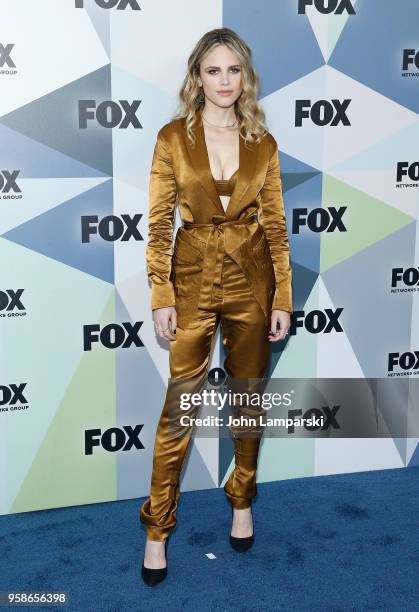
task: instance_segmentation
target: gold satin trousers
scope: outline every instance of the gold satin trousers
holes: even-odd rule
[[[219,283],[213,285],[210,308],[198,309],[198,316],[184,328],[177,327],[176,340],[170,342],[169,362],[171,379],[190,379],[199,380],[207,375],[209,359],[216,330],[221,321],[222,341],[226,351],[224,369],[231,378],[262,378],[266,375],[270,354],[270,343],[268,339],[270,324],[254,296],[247,280],[237,263],[224,253]],[[187,450],[191,439],[192,427],[188,427],[181,437],[173,437],[170,433],[170,407],[173,400],[169,385],[157,429],[154,449],[150,496],[140,508],[140,520],[145,525],[148,539],[162,541],[167,538],[176,523],[176,512],[180,494],[179,481]],[[225,494],[234,508],[248,508],[257,492],[256,481],[257,462],[261,438],[261,434],[248,437],[234,437],[235,466],[224,487]]]

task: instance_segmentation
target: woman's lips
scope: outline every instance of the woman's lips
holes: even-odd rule
[[[228,96],[232,94],[232,91],[218,91],[217,93],[222,96]]]

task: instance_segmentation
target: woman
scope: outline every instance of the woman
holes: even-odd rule
[[[265,377],[270,354],[269,341],[283,340],[288,331],[292,312],[291,269],[277,143],[265,127],[263,111],[257,101],[258,78],[252,66],[250,49],[231,29],[221,28],[206,33],[197,44],[188,61],[188,71],[180,92],[181,110],[170,123],[165,124],[158,133],[151,169],[147,272],[152,284],[151,304],[156,334],[170,342],[169,360],[171,381],[205,379],[215,331],[221,321],[223,342],[227,352],[224,368],[229,376],[240,379]],[[140,519],[146,525],[147,537],[142,576],[147,585],[155,585],[166,577],[167,571],[165,542],[176,523],[176,510],[179,497],[179,480],[191,434],[191,427],[182,436],[172,437],[170,430],[171,410],[176,404],[176,393],[169,384],[156,435],[150,496],[141,507]],[[246,437],[234,436],[235,467],[223,489],[234,510],[230,541],[235,551],[246,552],[254,541],[251,502],[256,493],[256,473],[260,434]],[[173,250],[173,225],[177,195],[183,224],[177,233]]]

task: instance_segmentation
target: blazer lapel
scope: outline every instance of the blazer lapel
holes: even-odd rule
[[[242,137],[239,138],[239,168],[237,173],[236,182],[226,212],[224,209],[215,186],[211,171],[203,124],[202,119],[202,108],[197,111],[197,120],[195,126],[196,143],[194,149],[191,145],[188,138],[184,135],[191,164],[198,178],[209,197],[222,215],[230,217],[234,214],[234,210],[240,203],[251,183],[256,169],[257,147],[255,144],[250,151],[245,145]]]
[[[256,169],[256,165],[258,149],[257,145],[253,144],[251,149],[247,148],[242,137],[239,137],[239,162],[240,164],[235,186],[229,201],[226,213],[227,217],[234,217],[235,212],[238,208],[246,193],[252,183]]]

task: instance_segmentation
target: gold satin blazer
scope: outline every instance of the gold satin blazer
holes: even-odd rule
[[[164,125],[158,133],[153,155],[149,186],[149,224],[146,257],[147,274],[151,282],[151,309],[176,306],[178,326],[182,327],[192,320],[198,307],[204,307],[210,303],[212,285],[220,278],[224,252],[234,259],[245,274],[255,296],[268,319],[271,309],[280,309],[292,313],[292,275],[277,142],[268,131],[259,144],[245,145],[243,137],[239,138],[239,168],[233,190],[225,212],[212,177],[202,120],[202,110],[198,110],[195,126],[196,143],[193,149],[184,129],[184,119],[176,119]],[[183,225],[177,231],[174,246],[173,239],[175,208],[177,197]]]

